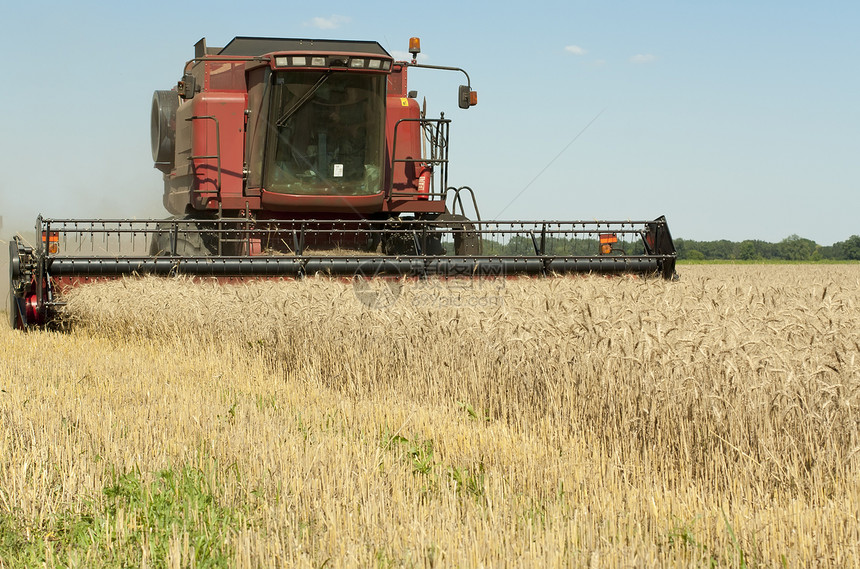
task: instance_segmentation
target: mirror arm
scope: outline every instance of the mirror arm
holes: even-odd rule
[[[464,69],[456,67],[440,66],[431,65],[414,63],[405,63],[409,67],[414,67],[432,69],[440,70],[457,71],[462,72],[466,78],[466,82],[467,86],[471,89],[470,83],[470,79],[468,73]]]
[[[471,88],[469,75],[464,69],[456,67],[441,66],[404,62],[407,66],[412,67],[441,70],[458,71],[464,74],[466,78],[466,85],[461,85],[458,94],[458,106],[463,109],[467,109],[475,104],[476,100],[476,93],[473,92]]]

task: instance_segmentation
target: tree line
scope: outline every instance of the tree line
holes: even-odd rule
[[[759,240],[747,240],[736,242],[727,240],[701,241],[679,238],[673,239],[680,260],[727,260],[768,261],[773,260],[796,261],[860,260],[860,236],[854,235],[845,240],[829,246],[822,246],[809,239],[792,235],[776,243]],[[555,237],[546,241],[543,245],[543,253],[550,255],[596,255],[599,250],[599,241],[594,238],[565,238]],[[483,253],[490,255],[534,255],[541,248],[538,240],[519,235],[513,237],[503,243],[488,239],[483,239]],[[624,251],[629,254],[642,254],[643,248],[640,240],[638,244],[632,243],[625,249],[620,249],[615,253]]]
[[[698,241],[680,238],[673,239],[680,259],[685,260],[752,260],[822,261],[829,260],[860,260],[860,236],[854,235],[845,240],[829,246],[819,245],[813,241],[796,235],[792,235],[776,243],[757,240],[747,240],[736,242],[726,240],[708,241]]]

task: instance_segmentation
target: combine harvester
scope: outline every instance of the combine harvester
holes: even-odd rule
[[[195,45],[195,57],[186,63],[176,89],[154,92],[151,125],[153,159],[164,180],[164,206],[174,216],[167,220],[38,219],[36,230],[42,239],[31,248],[16,236],[10,243],[10,318],[13,328],[41,327],[53,321],[62,305],[63,291],[83,283],[131,275],[186,275],[226,279],[299,277],[320,274],[351,278],[497,277],[578,273],[638,273],[673,278],[676,254],[665,218],[648,221],[481,221],[472,188],[448,186],[449,118],[427,118],[415,92],[407,89],[407,74],[412,68],[462,72],[467,82],[458,88],[458,106],[466,110],[478,102],[465,70],[417,63],[419,39],[410,39],[411,61],[395,61],[377,42],[236,37],[224,48],[207,48],[204,38]],[[475,217],[465,217],[464,200]]]

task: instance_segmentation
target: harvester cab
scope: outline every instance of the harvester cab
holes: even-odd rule
[[[482,221],[472,188],[448,184],[450,118],[428,118],[408,85],[409,70],[422,69],[461,72],[466,82],[457,89],[457,107],[467,110],[478,102],[465,69],[418,63],[419,39],[410,39],[411,61],[396,61],[378,42],[237,37],[222,48],[212,48],[200,39],[173,89],[154,91],[151,110],[152,158],[163,179],[163,203],[173,217],[163,220],[37,218],[36,232],[43,238],[32,246],[15,237],[10,244],[10,324],[17,329],[53,323],[68,288],[96,280],[146,274],[167,276],[183,274],[199,278],[299,278],[313,274],[357,278],[476,278],[577,273],[641,273],[673,278],[676,252],[664,217],[649,221]]]
[[[414,60],[421,48],[417,38],[412,38],[413,62],[395,61],[377,42],[236,37],[223,48],[208,48],[204,39],[197,43],[195,57],[187,63],[176,89],[154,92],[152,108],[152,149],[155,166],[164,173],[164,205],[173,215],[201,218],[294,219],[336,215],[341,219],[385,219],[410,213],[422,218],[436,217],[445,211],[449,119],[426,119],[406,88],[408,67],[427,67]],[[469,108],[477,100],[469,84],[460,89],[459,107]],[[422,155],[422,134],[430,145],[429,155]]]

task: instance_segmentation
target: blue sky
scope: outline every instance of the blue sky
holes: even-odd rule
[[[860,233],[860,45],[856,38],[860,14],[859,2],[702,2],[638,1],[495,3],[262,2],[152,2],[145,5],[33,2],[5,16],[0,42],[7,76],[0,91],[0,214],[4,218],[3,238],[15,229],[32,227],[38,212],[51,217],[163,217],[160,173],[151,167],[149,121],[152,91],[173,87],[200,36],[216,47],[239,35],[377,40],[393,54],[405,56],[409,36],[421,36],[425,63],[465,67],[480,98],[477,107],[464,111],[456,107],[457,74],[415,69],[409,78],[433,116],[443,110],[452,120],[450,183],[475,188],[484,217],[504,219],[643,219],[665,214],[676,238],[778,241],[794,233],[826,245]]]

